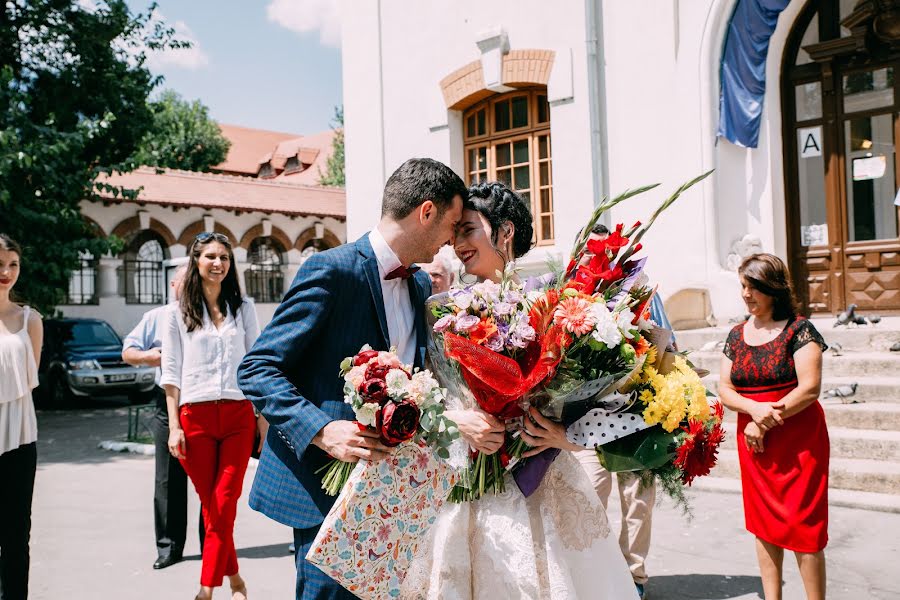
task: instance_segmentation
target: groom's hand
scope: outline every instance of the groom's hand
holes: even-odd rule
[[[379,435],[375,432],[368,429],[361,430],[355,422],[343,420],[329,422],[313,439],[312,443],[336,459],[346,462],[356,462],[360,459],[372,461],[377,461],[387,457],[390,449],[380,442]]]

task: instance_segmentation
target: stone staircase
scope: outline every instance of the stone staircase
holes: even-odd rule
[[[900,352],[889,352],[890,345],[900,340],[900,317],[890,317],[875,326],[833,328],[833,319],[813,319],[814,323],[829,345],[840,348],[839,355],[827,350],[823,362],[823,395],[820,400],[825,410],[831,443],[830,500],[831,504],[900,512]],[[731,327],[719,327],[676,332],[679,348],[690,351],[689,357],[696,366],[711,371],[704,381],[711,390],[716,391],[721,357],[721,347]],[[736,415],[726,413],[727,438],[719,452],[719,461],[711,476],[697,480],[695,487],[720,491],[740,491],[739,468],[735,441]],[[827,397],[826,390],[849,386],[852,382],[858,384],[855,395],[847,398]]]

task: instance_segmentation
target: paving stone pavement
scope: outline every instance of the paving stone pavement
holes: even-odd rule
[[[160,572],[151,569],[155,556],[152,519],[153,457],[114,453],[96,448],[100,441],[120,437],[126,430],[126,409],[106,402],[79,410],[39,413],[39,462],[33,514],[31,596],[34,600],[82,600],[109,599],[148,600],[192,598],[197,589],[200,567],[197,537],[191,529],[186,550],[187,560]],[[660,502],[654,516],[653,542],[648,564],[651,577],[647,596],[652,600],[703,600],[752,599],[761,597],[752,539],[743,529],[740,495],[697,491],[692,496],[694,518],[688,523],[667,499]],[[828,556],[828,598],[836,600],[900,599],[900,583],[895,576],[900,555],[900,515],[832,507]],[[293,590],[293,556],[288,553],[291,531],[248,508],[245,497],[255,471],[251,460],[235,531],[241,568],[253,600],[292,599]],[[796,563],[788,556],[785,562],[785,600],[804,598]],[[619,507],[614,498],[609,509],[614,532],[618,531]],[[197,523],[198,502],[191,497],[189,523]],[[216,594],[216,598],[228,598],[227,589]]]

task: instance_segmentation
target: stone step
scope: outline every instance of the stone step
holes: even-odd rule
[[[895,461],[900,462],[900,431],[862,430],[828,426],[832,458],[870,459],[880,461]],[[722,445],[722,449],[736,450],[736,423],[727,422],[723,425],[727,433]]]
[[[834,319],[827,320],[813,319],[813,323],[829,345],[840,344],[843,350],[868,351],[887,351],[891,345],[900,340],[900,317],[885,317],[882,322],[877,325],[859,326],[833,327]],[[718,327],[690,330],[675,331],[675,335],[680,350],[698,351],[708,344],[718,342],[724,342],[734,325],[724,327]]]
[[[900,404],[877,403],[869,404],[860,403],[852,404],[842,404],[833,399],[825,399],[821,401],[825,412],[829,430],[833,428],[844,428],[854,430],[868,430],[900,432]],[[726,410],[726,422],[737,422],[737,414]]]
[[[900,495],[829,488],[829,506],[835,506],[894,513],[900,513]],[[690,488],[707,492],[742,494],[741,480],[709,476],[696,478]]]
[[[833,488],[900,495],[900,462],[877,459],[842,458],[832,457],[830,461],[830,472],[829,485]],[[718,463],[712,472],[712,476],[740,479],[740,469],[736,450],[730,449],[721,449],[719,453]]]
[[[883,405],[888,404],[900,404],[900,376],[894,377],[886,376],[882,377],[827,377],[822,380],[823,403],[839,403],[839,399],[823,397],[827,390],[849,385],[853,383],[858,383],[856,393],[846,400],[854,402],[853,406],[857,406],[861,403],[870,403]],[[708,375],[703,381],[707,388],[715,394],[718,386],[718,375]]]
[[[886,377],[900,374],[900,353],[849,352],[837,357],[827,353],[823,357],[823,378],[840,377],[856,377],[859,382],[868,377]],[[696,367],[707,369],[712,374],[718,374],[722,356],[721,352],[700,351],[689,354],[689,358]]]

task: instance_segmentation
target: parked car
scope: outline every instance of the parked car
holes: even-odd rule
[[[151,401],[155,383],[155,369],[151,367],[133,367],[121,360],[122,340],[108,323],[99,319],[77,318],[47,319],[44,323],[44,342],[39,373],[40,384],[36,398],[42,406],[50,408],[65,408],[73,406],[79,398],[116,395],[127,395],[133,404]]]

